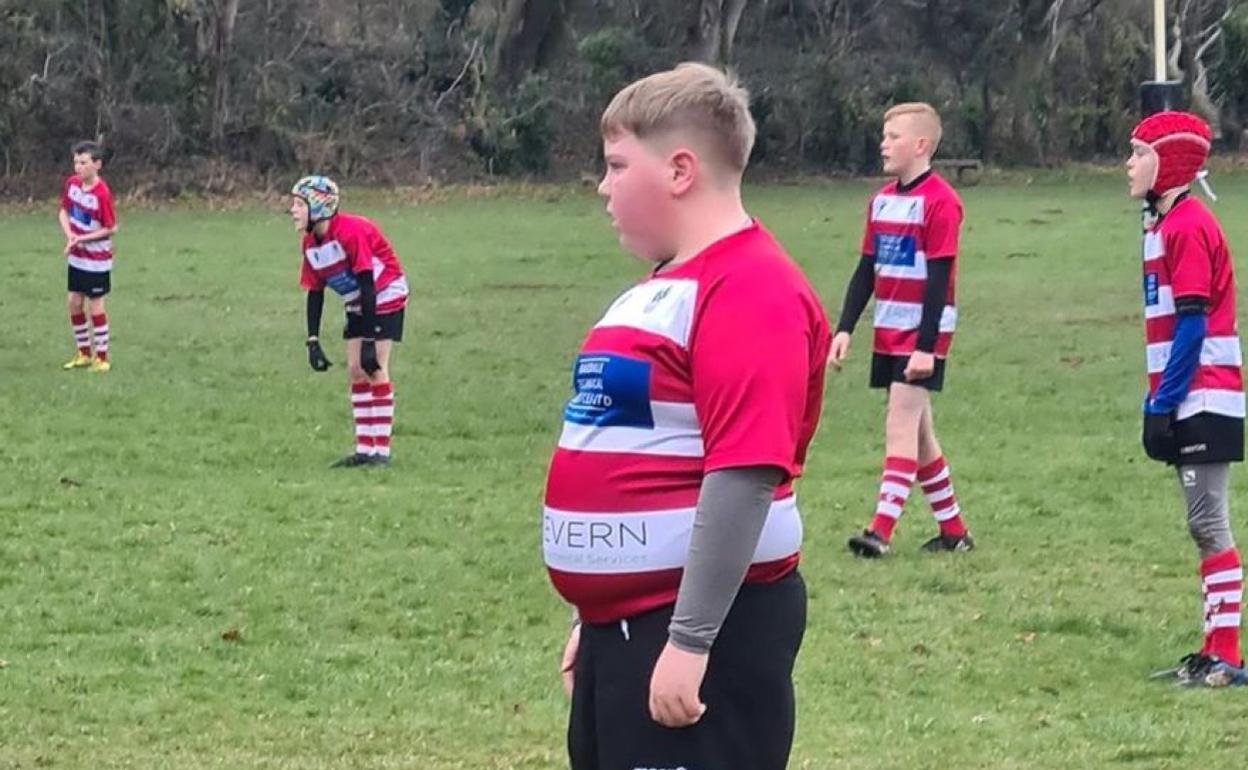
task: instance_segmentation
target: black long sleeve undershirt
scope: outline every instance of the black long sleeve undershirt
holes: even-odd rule
[[[947,299],[953,261],[949,259],[929,260],[927,266],[927,281],[924,292],[923,306],[916,348],[920,352],[934,353],[940,330],[940,322]]]
[[[307,291],[306,311],[307,323],[307,332],[309,338],[318,337],[320,329],[323,311],[324,297],[324,290]]]
[[[852,334],[857,323],[871,298],[874,288],[874,257],[870,255],[863,255],[848,285],[837,327],[837,333],[844,332]]]

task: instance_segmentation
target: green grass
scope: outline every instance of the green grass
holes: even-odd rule
[[[577,344],[604,306],[643,269],[618,251],[596,200],[574,192],[508,198],[453,198],[424,206],[364,205],[395,241],[414,284],[407,339],[394,362],[398,407],[395,466],[387,473],[326,472],[325,465],[351,447],[341,346],[327,348],[338,367],[321,376],[306,368],[295,237],[279,209],[125,211],[110,307],[115,369],[106,377],[58,370],[72,350],[62,300],[64,268],[52,212],[6,215],[0,260],[0,660],[0,768],[414,768],[560,768],[566,706],[555,676],[567,615],[546,583],[538,544],[542,482]],[[878,564],[852,561],[843,539],[864,523],[876,490],[884,402],[865,387],[865,329],[848,372],[829,380],[825,418],[800,492],[808,531],[803,566],[810,588],[810,626],[797,671],[800,713],[793,768],[1242,768],[1248,692],[1180,692],[1146,681],[1147,672],[1196,647],[1199,602],[1194,551],[1186,537],[1178,491],[1164,469],[1145,461],[1137,441],[1142,375],[1137,212],[1116,176],[970,187],[960,284],[962,324],[936,419],[981,551],[956,559],[923,558],[914,552],[933,527],[928,512],[913,505],[900,530],[897,558]],[[750,204],[803,264],[833,312],[856,258],[864,184],[751,189]],[[1248,178],[1222,178],[1218,206],[1241,260],[1248,254]],[[1248,476],[1235,472],[1235,495],[1244,500]]]

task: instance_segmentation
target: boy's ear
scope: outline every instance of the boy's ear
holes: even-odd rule
[[[676,195],[683,195],[690,189],[701,172],[699,159],[695,153],[687,147],[678,147],[671,155],[669,159],[669,168],[671,175],[672,192]]]

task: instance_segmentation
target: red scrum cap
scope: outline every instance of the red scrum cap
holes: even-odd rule
[[[1158,157],[1156,174],[1150,189],[1153,194],[1160,196],[1175,188],[1192,184],[1208,158],[1211,149],[1212,133],[1208,125],[1200,117],[1187,112],[1167,111],[1155,114],[1141,121],[1132,133],[1132,140],[1151,148]]]

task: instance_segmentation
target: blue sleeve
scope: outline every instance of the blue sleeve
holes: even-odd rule
[[[1168,414],[1175,411],[1187,395],[1197,370],[1207,328],[1206,314],[1202,313],[1181,313],[1177,315],[1174,336],[1169,357],[1157,393],[1145,405],[1145,412],[1151,414]]]

